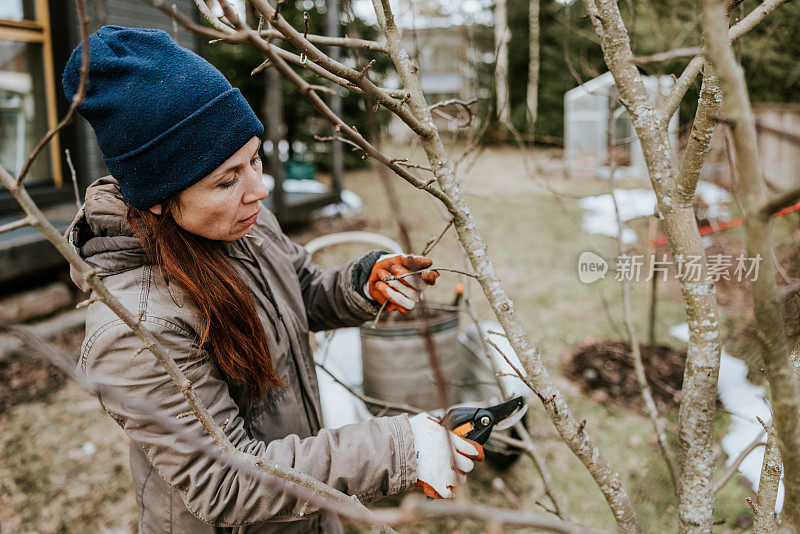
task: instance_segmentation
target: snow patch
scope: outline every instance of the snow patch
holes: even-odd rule
[[[586,232],[603,235],[616,238],[618,233],[618,227],[613,199],[610,193],[586,197],[580,199],[580,207],[585,210],[582,226]],[[653,215],[656,203],[656,196],[652,190],[634,189],[619,189],[615,193],[622,221],[626,222],[636,218]],[[624,228],[622,236],[624,243],[629,244],[636,241],[636,233],[628,228]]]
[[[580,206],[585,212],[582,225],[586,232],[617,238],[618,228],[613,199],[610,193],[600,195],[584,197],[579,202]],[[656,195],[652,190],[638,189],[617,189],[615,193],[620,213],[620,218],[625,222],[638,218],[650,216],[654,213],[656,205]],[[730,199],[730,195],[727,191],[712,183],[699,182],[696,189],[696,195],[708,206],[704,211],[704,216],[711,219],[719,219],[728,217],[728,211],[725,205]],[[623,231],[623,243],[628,244],[635,242],[637,237],[635,232],[626,227]],[[708,246],[705,241],[711,242],[710,238],[704,238],[704,245]],[[667,197],[663,200],[667,204],[672,200]]]

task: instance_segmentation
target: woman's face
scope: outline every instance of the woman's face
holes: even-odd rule
[[[207,176],[183,191],[177,197],[177,207],[173,216],[180,227],[187,231],[206,238],[215,240],[232,241],[240,238],[247,234],[262,206],[260,201],[267,197],[268,191],[262,181],[262,163],[258,154],[259,142],[258,136],[253,138],[221,165]],[[150,210],[161,215],[162,206],[158,204]]]

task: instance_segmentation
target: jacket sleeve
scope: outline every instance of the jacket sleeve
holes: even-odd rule
[[[274,216],[267,210],[263,210],[266,214],[262,220],[268,225],[268,230],[276,236],[276,245],[286,254],[293,265],[299,279],[310,331],[318,331],[350,326],[357,326],[375,317],[380,307],[376,301],[365,297],[358,285],[358,281],[363,279],[362,272],[367,269],[367,279],[372,266],[380,253],[376,251],[336,269],[323,268],[311,262],[311,256],[304,247],[294,242],[282,232]]]
[[[152,415],[133,408],[115,396],[103,395],[100,400],[105,410],[120,424],[131,440],[140,446],[161,478],[179,491],[188,509],[202,521],[219,526],[241,526],[261,521],[298,519],[319,511],[315,506],[301,502],[283,489],[285,482],[277,478],[271,483],[256,479],[203,453],[199,446],[216,447],[196,417],[177,417],[190,409],[181,393],[151,353],[134,354],[141,345],[137,337],[121,321],[114,321],[97,330],[85,343],[79,365],[91,380],[111,386],[125,395],[145,400],[153,409],[175,421],[190,433],[191,439],[176,437],[160,426]],[[416,483],[416,466],[412,433],[406,416],[383,417],[333,430],[323,430],[315,436],[301,439],[294,435],[267,443],[249,437],[242,418],[217,367],[204,352],[198,353],[190,335],[180,326],[159,318],[145,316],[143,323],[162,343],[184,372],[215,421],[224,426],[226,434],[237,450],[293,467],[347,494],[368,500],[404,491]]]

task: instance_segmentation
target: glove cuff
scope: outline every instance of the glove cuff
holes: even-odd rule
[[[372,302],[376,301],[364,290],[367,284],[373,267],[376,262],[380,257],[388,252],[380,250],[375,250],[362,257],[355,265],[352,271],[352,279],[353,285],[358,293],[364,298]]]

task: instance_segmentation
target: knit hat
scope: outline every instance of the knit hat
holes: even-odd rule
[[[125,202],[139,209],[147,209],[182,191],[209,174],[254,137],[263,134],[263,126],[239,90],[234,88],[216,68],[195,53],[176,44],[166,32],[160,30],[104,26],[89,37],[89,80],[86,96],[78,111],[93,127],[108,170],[118,180]],[[71,101],[79,86],[82,43],[75,48],[64,70],[63,85],[66,97]]]

